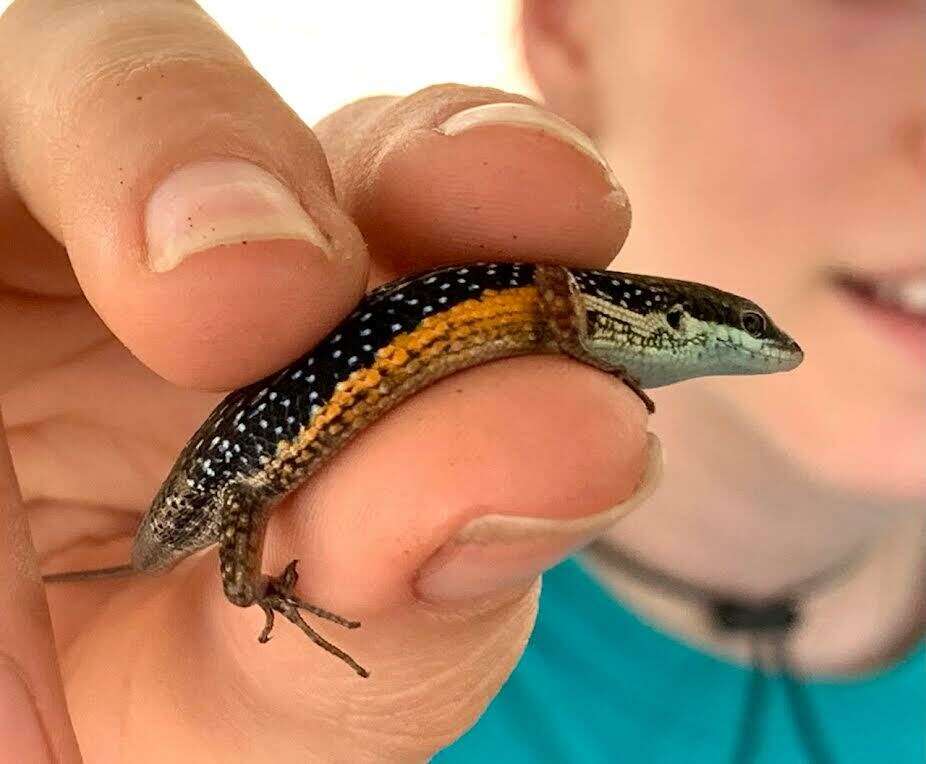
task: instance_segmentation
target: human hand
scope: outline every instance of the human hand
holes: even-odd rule
[[[8,468],[0,472],[0,591],[6,596],[0,648],[29,688],[41,722],[22,744],[66,762],[78,756],[66,714],[34,558],[22,518],[25,507],[45,572],[125,563],[138,520],[186,439],[218,399],[215,393],[261,377],[308,349],[337,324],[369,285],[405,272],[463,260],[541,260],[604,268],[625,239],[631,214],[624,195],[583,135],[516,95],[446,84],[402,98],[374,98],[348,106],[309,130],[251,68],[239,49],[192,3],[18,1],[0,20],[0,222],[0,398],[23,501]],[[648,458],[645,409],[618,380],[561,357],[508,360],[458,374],[424,391],[378,423],[275,511],[266,540],[265,569],[276,573],[293,557],[301,559],[299,595],[364,623],[356,632],[320,627],[373,672],[365,681],[282,622],[267,646],[257,644],[263,613],[230,607],[222,593],[214,548],[165,575],[53,586],[47,591],[70,718],[89,761],[421,761],[462,734],[489,702],[516,663],[532,627],[541,572],[609,526],[634,502]],[[6,695],[9,708],[26,709],[29,695]]]

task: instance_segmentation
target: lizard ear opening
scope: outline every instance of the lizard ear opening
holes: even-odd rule
[[[683,305],[674,305],[666,314],[666,320],[668,324],[672,329],[677,331],[680,329],[682,318],[685,312]]]

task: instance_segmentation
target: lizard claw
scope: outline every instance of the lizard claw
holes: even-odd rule
[[[274,622],[274,613],[280,613],[307,635],[313,642],[346,663],[362,677],[369,677],[369,672],[361,666],[348,654],[326,640],[306,623],[299,611],[303,610],[323,619],[327,620],[349,629],[358,628],[361,623],[346,619],[336,614],[296,598],[292,593],[298,578],[296,568],[298,561],[293,559],[279,576],[269,578],[263,594],[258,601],[266,617],[266,623],[258,638],[260,644],[269,641]]]

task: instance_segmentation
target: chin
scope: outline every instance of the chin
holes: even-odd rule
[[[909,451],[904,454],[902,446],[897,453],[873,453],[871,449],[853,448],[851,444],[835,446],[830,443],[822,455],[818,453],[794,454],[801,460],[803,469],[833,487],[872,499],[893,503],[900,502],[909,502],[920,505],[922,512],[926,514],[926,466],[922,458],[914,459]],[[919,453],[925,452],[921,445]]]
[[[779,449],[788,454],[801,471],[834,490],[892,504],[909,502],[920,507],[926,514],[926,417],[922,411],[884,410],[862,411],[855,407],[846,407],[844,416],[839,415],[838,407],[831,405],[824,411],[810,412],[804,407],[787,416],[764,422]]]
[[[889,381],[857,376],[852,383],[839,385],[838,380],[853,379],[841,369],[835,371],[822,365],[807,364],[793,372],[756,379],[714,379],[709,389],[736,412],[741,422],[754,432],[758,432],[771,449],[765,457],[758,453],[756,457],[773,459],[782,454],[797,470],[825,491],[857,498],[868,504],[882,502],[886,506],[918,507],[926,514],[926,408],[916,395],[891,389]]]

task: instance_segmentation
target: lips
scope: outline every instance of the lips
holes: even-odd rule
[[[905,313],[912,318],[926,319],[926,271],[902,277],[867,278],[844,272],[836,275],[836,281],[840,286],[853,292],[860,298],[873,302],[884,308]]]
[[[838,289],[894,340],[900,342],[910,350],[922,361],[926,361],[926,268],[904,273],[876,277],[843,271],[836,273],[833,280]]]

